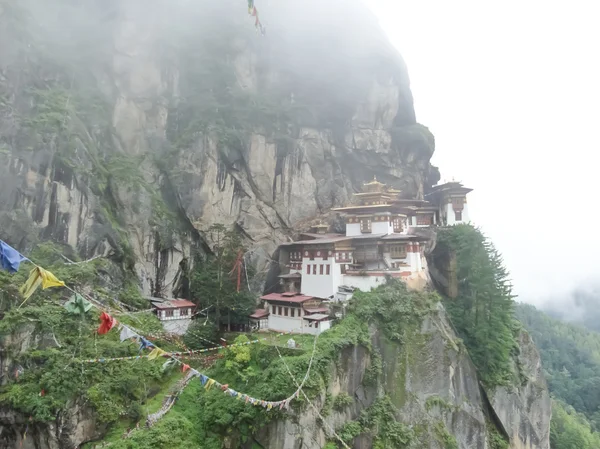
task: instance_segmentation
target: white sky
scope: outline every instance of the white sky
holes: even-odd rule
[[[454,178],[475,189],[469,196],[470,215],[503,254],[520,300],[539,304],[544,298],[561,296],[579,285],[600,280],[600,246],[597,198],[600,151],[600,29],[599,23],[600,3],[593,0],[550,1],[422,0],[367,0],[378,15],[391,40],[403,56],[408,66],[418,121],[429,127],[436,137],[436,152],[432,162],[440,167],[442,180]]]

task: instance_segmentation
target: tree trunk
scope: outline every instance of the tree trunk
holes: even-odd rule
[[[229,309],[228,308],[227,319],[227,326],[228,332],[231,332],[231,314]]]

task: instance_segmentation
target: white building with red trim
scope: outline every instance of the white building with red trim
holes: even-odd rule
[[[330,320],[328,308],[323,306],[321,299],[315,297],[294,292],[285,292],[283,293],[273,293],[260,297],[265,302],[268,313],[268,328],[274,331],[283,332],[306,333],[316,335],[330,328]]]
[[[151,302],[158,318],[167,332],[179,335],[183,335],[187,330],[192,320],[193,311],[195,310],[196,304],[187,300],[175,299],[153,299]]]
[[[280,245],[280,265],[283,269],[280,277],[285,291],[302,293],[316,298],[333,299],[341,297],[338,293],[341,287],[356,288],[367,291],[385,282],[386,277],[403,279],[411,288],[422,289],[428,282],[427,264],[424,251],[429,239],[418,229],[438,225],[450,225],[468,221],[466,194],[471,191],[458,182],[447,183],[433,188],[429,197],[431,201],[403,198],[400,191],[389,189],[375,179],[364,185],[363,192],[355,194],[355,205],[334,209],[345,219],[345,234],[327,234],[325,225],[318,226],[315,233],[303,233],[300,240]]]

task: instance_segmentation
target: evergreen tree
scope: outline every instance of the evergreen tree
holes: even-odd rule
[[[232,320],[245,322],[247,315],[251,313],[256,305],[256,297],[246,287],[247,283],[245,263],[243,257],[246,250],[240,235],[234,230],[227,230],[223,224],[215,224],[210,227],[208,232],[211,239],[214,243],[213,254],[207,257],[196,256],[196,263],[191,278],[191,292],[194,299],[204,308],[212,306],[208,313],[213,314],[215,322],[220,328],[224,313],[226,317],[227,328],[230,332]]]
[[[450,228],[442,229],[438,234],[437,246],[434,252],[434,262],[447,261],[454,256],[456,260],[456,275],[458,286],[458,298],[446,299],[446,307],[454,325],[465,343],[482,377],[483,382],[490,386],[511,384],[515,375],[512,365],[512,355],[518,348],[515,336],[518,329],[514,317],[514,298],[506,269],[499,253],[479,230],[469,225],[457,225]]]

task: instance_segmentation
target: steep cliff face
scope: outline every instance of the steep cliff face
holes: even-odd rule
[[[334,397],[347,393],[354,401],[340,410],[333,409],[326,417],[323,425],[315,409],[309,408],[299,416],[270,424],[257,439],[264,449],[320,449],[335,438],[330,429],[343,429],[344,425],[369,415],[378,406],[378,400],[383,394],[390,398],[396,420],[406,425],[411,435],[409,444],[401,447],[441,449],[456,448],[495,449],[503,446],[513,449],[549,449],[549,432],[551,412],[550,398],[544,382],[537,369],[540,365],[539,355],[525,333],[521,341],[522,360],[533,370],[528,381],[514,389],[500,388],[494,391],[487,391],[479,384],[477,371],[446,318],[443,308],[439,306],[438,310],[430,314],[423,320],[420,330],[403,344],[390,341],[377,329],[371,328],[372,350],[354,346],[343,350],[336,365],[332,365],[329,385],[313,404],[322,412],[326,408],[327,394]],[[362,430],[349,445],[354,449],[372,449],[376,432]],[[379,383],[369,382],[374,363],[380,364]],[[381,359],[375,362],[370,354],[377,354]],[[505,439],[509,441],[507,447],[500,443]]]
[[[439,177],[429,161],[434,149],[433,136],[416,122],[406,68],[361,1],[260,2],[259,11],[267,35],[258,35],[243,3],[234,0],[189,2],[95,1],[83,3],[62,0],[51,6],[28,0],[18,3],[0,2],[0,177],[4,180],[0,198],[0,236],[23,248],[36,237],[51,238],[74,247],[83,257],[106,254],[137,272],[146,293],[168,294],[179,263],[203,240],[200,232],[216,222],[239,227],[259,250],[252,254],[260,265],[297,223],[346,202],[361,182],[374,176],[418,196]]]

